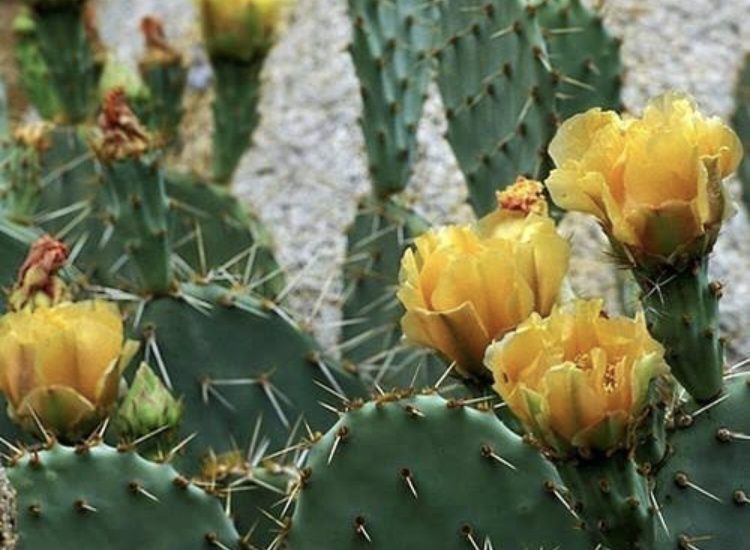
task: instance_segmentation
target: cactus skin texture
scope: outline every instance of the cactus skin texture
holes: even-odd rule
[[[562,120],[595,107],[605,110],[622,110],[620,97],[623,70],[620,54],[621,41],[611,36],[603,24],[601,16],[585,7],[580,0],[543,0],[535,5],[548,49],[549,61],[560,76],[560,83],[558,91],[558,113]]]
[[[251,549],[269,548],[279,531],[279,527],[271,518],[279,515],[287,506],[291,506],[289,494],[291,489],[299,479],[298,471],[294,467],[284,466],[268,461],[254,467],[248,467],[247,471],[228,475],[217,481],[218,492],[226,495],[226,509],[229,510],[244,543]]]
[[[674,376],[696,400],[703,402],[709,402],[720,393],[723,384],[724,344],[719,335],[719,301],[722,289],[719,283],[708,281],[708,257],[704,257],[691,267],[656,277],[649,274],[633,272],[643,291],[642,302],[650,331],[666,348],[666,358]]]
[[[594,546],[600,542],[613,549],[652,549],[656,533],[655,528],[654,513],[649,496],[647,479],[638,470],[635,463],[626,451],[618,451],[609,455],[583,460],[574,459],[566,462],[557,463],[558,472],[575,497],[573,506],[584,517],[586,530],[591,533]]]
[[[251,144],[252,135],[259,122],[258,104],[261,84],[261,72],[265,58],[246,61],[214,56],[211,60],[215,81],[214,89],[216,94],[213,106],[214,119],[213,168],[213,178],[217,183],[225,185],[229,184],[242,156]]]
[[[55,117],[67,123],[81,123],[92,115],[96,107],[98,82],[101,74],[101,67],[97,60],[87,31],[83,13],[85,9],[83,2],[53,3],[47,4],[40,2],[32,4],[32,9],[39,49],[50,76],[49,81],[38,83],[51,86],[59,102],[60,110]]]
[[[400,398],[386,394],[378,400],[346,413],[322,439],[314,444],[302,476],[302,482],[287,541],[288,547],[294,550],[367,548],[397,550],[412,548],[439,548],[445,550],[489,547],[487,541],[495,548],[587,548],[586,537],[576,526],[576,520],[555,495],[561,485],[554,468],[520,438],[512,433],[491,413],[478,411],[435,395]],[[533,528],[544,517],[544,529]]]
[[[343,326],[341,349],[345,360],[361,369],[364,375],[385,387],[408,387],[414,375],[415,355],[424,355],[423,351],[400,344],[401,330],[399,324],[404,310],[395,295],[402,254],[411,241],[430,226],[395,197],[382,200],[366,196],[359,204],[356,218],[348,233],[348,258],[344,271],[346,286],[342,311],[344,319],[349,322]],[[422,387],[435,381],[444,368],[436,358],[427,357],[415,387]]]
[[[170,143],[175,140],[184,111],[182,104],[183,95],[187,81],[187,69],[183,64],[182,56],[168,44],[161,22],[154,17],[147,17],[140,21],[146,44],[146,53],[139,63],[139,70],[144,84],[149,91],[149,100],[146,110],[145,120],[147,127],[166,143]]]
[[[229,273],[237,280],[251,286],[254,291],[268,297],[272,297],[279,293],[285,285],[284,273],[275,258],[275,248],[271,236],[255,214],[247,209],[226,189],[186,176],[169,174],[166,181],[166,187],[170,202],[170,232],[173,251],[192,269],[190,275],[206,276],[211,268],[220,268]]]
[[[750,514],[750,471],[747,466],[750,461],[750,447],[746,441],[750,432],[750,376],[744,374],[728,379],[724,394],[708,405],[691,402],[676,413],[674,430],[670,442],[672,454],[657,476],[656,498],[669,531],[669,537],[662,528],[658,534],[665,548],[685,548],[698,547],[704,550],[715,550],[747,547],[747,531],[741,527],[746,525]]]
[[[353,40],[350,50],[360,84],[363,103],[362,127],[365,138],[375,194],[382,197],[403,190],[409,180],[416,153],[416,134],[432,72],[432,65],[430,52],[434,38],[434,9],[422,0],[398,0],[391,2],[372,0],[349,0],[349,12],[353,26]]]
[[[116,449],[102,444],[71,448],[52,443],[50,448],[26,453],[7,469],[8,476],[18,495],[18,527],[21,547],[31,550],[54,548],[69,550],[80,548],[106,548],[111,550],[145,548],[157,550],[223,548],[237,548],[240,537],[214,497],[193,486],[170,466],[148,462],[132,451]]]
[[[513,183],[520,174],[539,179],[543,177],[548,163],[546,149],[557,124],[555,98],[557,77],[551,71],[536,13],[521,0],[492,0],[479,5],[473,0],[453,0],[439,3],[441,12],[439,41],[434,54],[438,60],[438,83],[446,109],[448,124],[448,138],[468,184],[471,205],[478,216],[483,216],[496,208],[495,191]]]
[[[735,93],[736,109],[732,119],[732,126],[742,141],[745,149],[745,155],[741,164],[738,170],[738,176],[742,184],[742,198],[745,205],[750,209],[750,53],[745,58],[743,66],[739,75]]]
[[[312,337],[302,332],[278,306],[255,295],[229,291],[219,286],[185,284],[180,287],[175,297],[160,298],[147,302],[135,334],[144,336],[142,348],[155,358],[157,354],[170,380],[174,397],[182,397],[185,408],[181,426],[183,435],[199,434],[187,448],[189,464],[184,467],[194,472],[198,462],[210,449],[218,455],[238,449],[244,453],[251,441],[255,422],[262,417],[262,432],[268,439],[272,450],[283,448],[298,418],[302,415],[313,429],[326,430],[336,418],[319,405],[320,401],[331,403],[337,401],[314,381],[339,389],[350,398],[361,396],[365,392],[357,379],[340,372],[325,359]]]

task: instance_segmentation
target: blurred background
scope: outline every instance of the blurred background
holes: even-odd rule
[[[266,64],[261,108],[262,120],[255,137],[255,146],[246,154],[235,177],[234,188],[274,234],[279,260],[292,277],[306,269],[287,304],[301,319],[308,319],[324,345],[334,346],[339,333],[335,323],[340,317],[341,265],[345,255],[345,230],[354,217],[358,197],[370,190],[363,141],[357,119],[362,109],[358,85],[346,47],[350,38],[350,24],[346,16],[344,0],[298,0],[289,11],[287,27]],[[623,41],[622,53],[626,69],[623,99],[626,108],[637,113],[649,97],[670,89],[690,92],[706,112],[729,118],[734,108],[733,93],[741,64],[750,47],[750,0],[602,0],[588,3],[601,11],[609,30]],[[210,93],[211,71],[202,48],[196,10],[190,0],[100,0],[95,2],[97,23],[103,40],[123,62],[134,64],[144,50],[139,25],[142,16],[155,15],[163,20],[169,40],[190,60],[189,90],[186,99],[187,112],[182,129],[187,144],[173,161],[198,170],[207,164],[211,138]],[[470,221],[472,213],[465,204],[466,188],[454,157],[443,136],[446,123],[434,88],[419,131],[419,161],[408,191],[416,209],[434,223]],[[723,308],[724,335],[729,339],[729,360],[734,362],[750,356],[750,227],[742,209],[724,228],[712,261],[713,274],[726,284]],[[606,295],[613,310],[613,271],[607,267],[603,238],[589,221],[571,215],[563,222],[563,231],[574,242],[573,285],[582,296]],[[31,117],[21,97],[12,55],[11,23],[18,2],[5,0],[0,5],[0,71],[9,86],[13,117]]]

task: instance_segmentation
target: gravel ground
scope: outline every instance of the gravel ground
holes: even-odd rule
[[[298,0],[285,34],[267,62],[265,90],[261,107],[263,120],[256,136],[256,147],[244,157],[234,187],[275,234],[280,260],[292,276],[315,258],[287,305],[302,318],[311,317],[320,339],[331,346],[338,337],[333,325],[339,317],[340,268],[345,252],[344,232],[354,215],[357,198],[369,189],[362,140],[356,120],[361,108],[357,82],[345,47],[350,39],[344,0]],[[750,17],[750,0],[612,0],[598,1],[610,29],[624,41],[623,54],[627,70],[623,103],[636,112],[650,97],[670,88],[691,92],[706,111],[728,117],[733,108],[732,90],[741,58],[750,47]],[[436,223],[469,220],[472,214],[464,204],[466,190],[452,154],[444,139],[445,121],[434,89],[419,133],[420,156],[409,194],[418,210]],[[192,2],[99,0],[99,21],[103,37],[123,59],[133,59],[142,51],[140,41],[133,39],[139,17],[148,13],[163,15],[169,36],[186,48],[196,65],[192,81],[200,88],[206,84]],[[715,253],[714,274],[727,284],[724,304],[724,331],[731,341],[730,361],[750,355],[750,333],[742,330],[750,325],[750,231],[747,216],[742,211],[728,223]],[[606,294],[616,308],[609,268],[603,269],[602,242],[596,228],[580,216],[571,216],[562,227],[574,244],[573,284],[583,296]],[[191,115],[184,129],[192,145],[182,155],[197,165],[206,161],[210,136],[209,93],[197,88],[186,101]]]

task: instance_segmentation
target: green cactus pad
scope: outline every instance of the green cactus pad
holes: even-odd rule
[[[237,199],[226,190],[193,178],[171,174],[167,177],[166,186],[171,208],[170,231],[173,251],[192,272],[200,277],[206,276],[209,270],[219,268],[237,281],[253,286],[254,291],[269,297],[275,296],[285,286],[285,277],[274,256],[274,246],[271,236],[255,214],[243,207]]]
[[[143,548],[152,550],[234,548],[239,547],[239,536],[216,499],[190,484],[171,467],[146,461],[133,452],[122,452],[102,444],[74,449],[55,444],[47,450],[27,453],[7,469],[8,476],[17,493],[18,507],[17,525],[21,548],[26,550],[97,548],[113,550]]]
[[[738,175],[742,183],[743,195],[742,194],[743,201],[748,208],[750,208],[750,53],[745,58],[738,80],[735,94],[736,108],[735,112],[732,118],[732,124],[743,143],[745,151],[745,155],[738,171]]]
[[[246,453],[257,420],[262,417],[262,432],[268,439],[272,450],[283,448],[298,419],[303,416],[313,429],[325,430],[335,421],[335,415],[323,408],[318,402],[336,403],[338,399],[317,385],[316,381],[338,390],[350,398],[361,396],[364,391],[358,380],[339,371],[331,361],[324,357],[312,337],[304,333],[279,306],[253,295],[210,285],[182,285],[177,296],[155,299],[145,305],[136,333],[144,335],[143,348],[153,359],[154,370],[163,376],[166,371],[175,397],[182,397],[185,407],[181,428],[185,435],[197,433],[196,439],[187,447],[189,459],[196,461],[187,466],[194,471],[198,460],[205,457],[209,449],[218,455],[236,450]]]
[[[252,143],[252,135],[260,120],[258,104],[260,98],[261,76],[264,58],[252,60],[248,62],[221,57],[212,57],[211,61],[215,78],[215,99],[213,105],[214,125],[213,148],[213,177],[216,182],[223,185],[229,185],[243,155]]]
[[[374,0],[349,0],[349,12],[353,26],[353,40],[350,50],[360,84],[363,103],[362,126],[376,195],[383,196],[403,190],[408,183],[416,153],[416,132],[421,117],[427,87],[431,78],[432,64],[430,53],[435,33],[434,9],[425,0],[400,0],[389,2]]]
[[[471,205],[479,217],[496,208],[495,192],[514,182],[519,175],[542,177],[548,165],[546,147],[556,127],[555,98],[557,76],[551,71],[535,9],[526,6],[524,0],[495,0],[479,3],[474,0],[453,0],[440,3],[440,38],[435,53],[439,67],[438,80],[448,120],[448,138],[468,184]]]
[[[332,548],[339,550],[359,548],[385,549],[432,548],[464,550],[473,548],[588,549],[585,535],[577,527],[577,521],[558,499],[560,482],[554,468],[536,451],[511,432],[492,414],[461,406],[437,396],[419,396],[403,399],[383,395],[379,400],[347,413],[311,450],[288,536],[288,547],[293,550]]]
[[[670,442],[673,453],[657,476],[656,498],[670,536],[661,528],[658,534],[665,548],[699,548],[703,550],[721,550],[731,548],[743,548],[747,546],[747,533],[744,527],[750,517],[750,427],[750,376],[744,374],[729,380],[724,394],[709,404],[690,403],[674,416],[676,427]]]
[[[392,196],[384,201],[366,196],[359,204],[356,218],[348,233],[348,258],[344,268],[345,291],[342,311],[345,323],[342,330],[341,350],[346,361],[356,365],[365,376],[388,388],[403,388],[409,386],[414,375],[414,367],[420,362],[414,360],[416,355],[426,355],[423,351],[401,342],[400,320],[403,314],[403,308],[396,297],[396,292],[402,254],[415,237],[427,230],[428,223]],[[434,383],[444,368],[436,358],[426,358],[415,386],[420,387]]]
[[[559,116],[564,119],[598,106],[604,110],[621,110],[622,64],[620,56],[620,40],[612,37],[604,26],[601,16],[584,6],[581,0],[543,0],[534,4],[538,11],[539,23],[546,41],[550,62],[561,80],[557,94]]]

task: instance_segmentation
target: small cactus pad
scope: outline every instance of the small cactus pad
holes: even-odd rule
[[[750,376],[744,374],[729,380],[724,394],[708,405],[691,403],[675,414],[675,430],[670,441],[673,453],[657,476],[656,500],[661,510],[669,537],[663,529],[657,534],[662,541],[672,540],[670,548],[717,550],[747,547],[747,531],[741,527],[750,521],[750,400]]]
[[[113,550],[140,548],[152,550],[238,548],[239,536],[217,500],[191,484],[170,466],[148,462],[132,451],[121,452],[103,444],[73,448],[53,444],[48,450],[27,452],[7,469],[8,476],[17,493],[20,547],[27,550],[97,548]]]
[[[440,3],[441,31],[435,53],[439,67],[438,80],[448,120],[448,138],[468,184],[471,205],[479,217],[496,208],[495,192],[514,182],[519,175],[541,177],[547,164],[546,147],[556,127],[555,101],[556,77],[550,69],[536,11],[522,0],[495,0],[479,3],[475,0],[453,0]]]
[[[262,432],[269,440],[272,451],[284,447],[298,419],[303,416],[313,429],[326,430],[335,420],[335,415],[323,408],[318,402],[337,403],[337,398],[315,383],[323,384],[348,397],[360,396],[364,391],[358,380],[340,371],[324,357],[312,337],[302,332],[280,307],[255,295],[229,291],[219,286],[205,285],[182,285],[177,297],[165,297],[147,302],[137,330],[144,337],[143,348],[155,361],[155,371],[161,374],[177,398],[182,397],[185,407],[181,427],[185,435],[198,434],[187,448],[189,456],[194,459],[204,457],[210,449],[218,455],[239,449],[244,455],[250,445],[256,421],[262,418]]]
[[[584,6],[581,0],[543,0],[536,4],[539,20],[546,42],[550,61],[560,80],[557,97],[559,115],[563,120],[594,107],[599,107],[605,110],[621,110],[622,63],[620,56],[620,40],[612,37],[604,26],[601,16]]]
[[[743,200],[746,206],[750,207],[750,53],[745,58],[745,60],[738,78],[735,95],[736,109],[732,119],[733,126],[743,143],[745,151],[745,155],[738,171],[738,175],[742,183],[743,193]]]
[[[385,394],[378,400],[343,415],[337,424],[313,447],[302,475],[301,488],[288,535],[288,547],[293,550],[332,548],[339,550],[362,548],[397,550],[415,548],[432,548],[464,550],[475,548],[550,548],[581,549],[588,548],[585,535],[576,526],[576,520],[561,501],[560,481],[553,467],[536,451],[511,432],[490,412],[481,412],[436,396],[419,396],[401,399]]]
[[[360,84],[363,103],[362,125],[376,194],[382,196],[403,190],[408,183],[416,152],[416,134],[431,73],[431,59],[430,52],[434,35],[433,7],[423,0],[398,0],[386,2],[378,0],[349,0],[349,12],[353,26],[353,40],[350,50]]]

